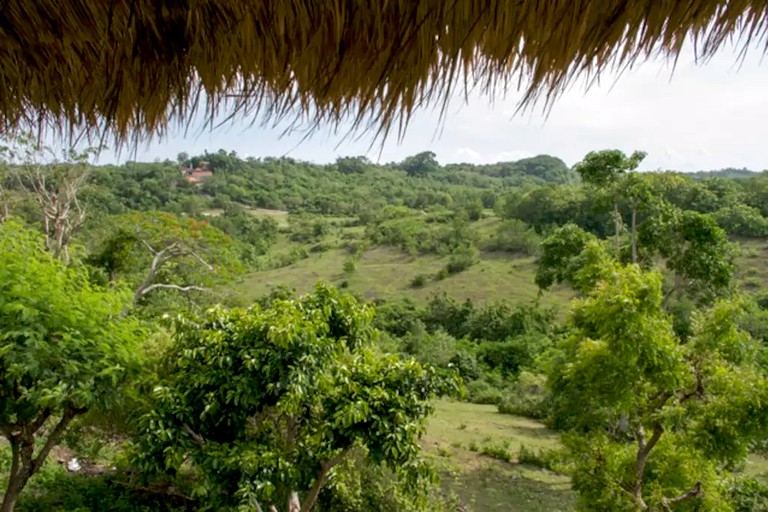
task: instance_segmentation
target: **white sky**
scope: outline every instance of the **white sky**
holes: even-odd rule
[[[591,150],[617,148],[627,151],[638,149],[649,152],[642,168],[693,171],[733,167],[757,170],[768,169],[768,63],[763,63],[760,51],[752,50],[742,63],[733,49],[725,49],[709,62],[698,66],[690,53],[682,55],[673,74],[671,65],[660,61],[646,63],[626,72],[620,77],[605,75],[600,84],[587,90],[579,81],[557,101],[547,117],[539,109],[531,113],[514,116],[518,95],[511,93],[504,98],[490,98],[477,95],[471,96],[468,103],[454,101],[443,124],[439,123],[437,112],[427,110],[415,114],[403,141],[398,142],[396,136],[371,147],[371,139],[349,140],[322,130],[303,142],[301,135],[281,136],[282,129],[269,129],[238,122],[213,130],[201,131],[199,125],[186,137],[181,129],[164,139],[119,155],[105,151],[98,161],[104,163],[133,159],[145,161],[175,157],[181,151],[196,154],[220,149],[235,150],[241,157],[286,156],[318,162],[333,161],[338,156],[367,154],[373,161],[398,161],[409,155],[426,150],[433,150],[441,163],[458,162],[488,163],[544,154],[558,156],[571,166]]]

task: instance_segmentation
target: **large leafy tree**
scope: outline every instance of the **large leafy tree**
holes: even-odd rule
[[[636,227],[637,232],[632,238],[633,259],[647,268],[660,265],[669,279],[665,286],[665,306],[673,296],[689,298],[701,303],[711,303],[717,298],[728,294],[732,285],[735,251],[734,246],[712,216],[691,211],[684,211],[662,202],[657,202],[649,211],[645,220]],[[584,284],[579,277],[579,271],[588,261],[589,254],[582,252],[590,241],[596,241],[597,237],[572,224],[567,224],[554,230],[542,243],[535,282],[544,290],[558,283],[567,283],[578,291],[583,291]]]
[[[370,459],[414,476],[420,472],[418,439],[424,430],[424,421],[431,410],[429,400],[454,381],[440,378],[433,369],[413,361],[379,353],[372,347],[372,309],[331,288],[320,286],[315,293],[298,300],[276,300],[266,309],[255,306],[247,310],[214,308],[200,318],[180,317],[175,323],[175,342],[167,356],[166,373],[155,394],[155,405],[144,419],[144,431],[139,445],[143,467],[162,472],[173,472],[186,463],[199,477],[199,493],[218,509],[240,506],[261,511],[273,506],[306,511],[312,509],[333,468],[357,446],[365,448]]]
[[[436,159],[436,154],[430,151],[426,151],[407,157],[399,166],[410,176],[425,176],[438,170],[439,170],[440,166]]]
[[[580,509],[612,511],[729,510],[724,484],[729,470],[745,459],[751,446],[768,435],[768,381],[757,363],[758,345],[736,326],[741,307],[737,301],[719,301],[710,309],[695,313],[693,335],[684,342],[674,334],[671,317],[663,310],[662,278],[658,272],[645,271],[636,265],[625,266],[610,258],[603,247],[591,241],[586,248],[589,263],[579,270],[586,296],[577,303],[570,320],[571,334],[564,340],[550,374],[556,423],[571,432],[564,437],[573,461],[573,486],[580,494]]]
[[[7,439],[11,450],[11,464],[0,511],[6,512],[13,510],[19,495],[29,480],[42,466],[51,450],[62,438],[74,419],[94,408],[116,406],[121,400],[121,387],[136,366],[136,326],[129,320],[119,318],[119,312],[130,296],[121,289],[104,290],[91,285],[83,269],[67,267],[46,250],[43,237],[10,221],[0,226],[0,434]]]
[[[623,223],[621,214],[619,210],[618,202],[622,189],[627,188],[637,190],[636,183],[632,183],[626,188],[624,182],[627,174],[635,170],[646,156],[645,152],[637,151],[628,156],[620,150],[603,150],[588,153],[581,162],[577,163],[574,168],[580,176],[582,181],[606,196],[613,209],[614,233],[617,255],[620,251],[620,239]],[[632,214],[633,222],[636,217],[636,194],[631,194]],[[633,244],[633,257],[637,256]]]

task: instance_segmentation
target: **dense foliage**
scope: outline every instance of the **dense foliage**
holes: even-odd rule
[[[371,309],[332,289],[319,287],[316,292],[297,301],[275,301],[266,309],[233,310],[211,309],[201,318],[178,317],[174,327],[174,343],[167,355],[164,374],[156,390],[152,410],[146,415],[138,455],[145,468],[176,472],[186,463],[200,477],[198,493],[219,510],[229,506],[266,507],[290,502],[292,493],[300,493],[301,510],[311,510],[334,467],[346,459],[353,449],[363,449],[372,463],[383,464],[414,480],[427,476],[419,462],[419,442],[430,407],[429,400],[451,388],[451,378],[442,378],[432,369],[413,361],[378,353],[372,343]]]
[[[0,475],[11,483],[4,511],[11,510],[27,480],[34,489],[20,495],[21,510],[101,510],[107,502],[116,510],[240,509],[257,510],[445,510],[450,501],[433,482],[434,468],[422,454],[421,438],[436,395],[457,391],[464,400],[497,406],[500,412],[537,418],[562,432],[563,453],[521,450],[517,459],[491,438],[481,453],[510,462],[528,462],[569,474],[583,510],[768,510],[768,491],[761,480],[745,478],[741,471],[745,456],[765,453],[768,308],[761,260],[768,232],[768,174],[729,169],[710,173],[640,172],[644,152],[594,151],[572,168],[548,155],[488,165],[444,164],[428,150],[387,165],[348,155],[324,166],[285,158],[240,158],[230,151],[178,156],[177,161],[88,166],[88,154],[65,153],[46,164],[47,151],[28,136],[0,149],[0,376],[0,431],[11,444],[0,444]],[[65,468],[44,461],[54,447],[97,467],[93,475],[67,475]],[[326,284],[311,288],[321,278],[315,263],[323,261]],[[200,180],[186,174],[203,167]]]

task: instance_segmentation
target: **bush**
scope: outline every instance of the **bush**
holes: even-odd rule
[[[34,492],[23,495],[16,507],[17,512],[98,512],[106,510],[114,512],[171,512],[195,509],[193,501],[176,496],[133,489],[117,475],[90,476],[61,472],[34,484]]]
[[[411,282],[410,284],[412,288],[420,288],[424,287],[427,283],[429,279],[428,275],[422,274],[418,274],[420,275],[415,276]]]
[[[560,454],[553,450],[529,448],[521,444],[517,459],[518,463],[530,465],[545,469],[550,471],[563,472],[563,465],[560,460]]]
[[[492,444],[486,444],[481,447],[480,452],[482,454],[495,459],[510,463],[514,460],[514,458],[509,448],[509,443],[498,444],[494,443]]]
[[[413,331],[417,328],[416,325],[419,324],[423,327],[419,318],[420,314],[415,305],[409,298],[404,300],[395,302],[385,302],[377,304],[374,324],[377,329],[384,331],[394,336],[402,337]]]
[[[470,382],[479,378],[482,374],[476,358],[474,354],[468,350],[464,351],[459,350],[449,361],[449,364],[457,370],[464,381],[465,382]]]
[[[499,404],[503,397],[502,391],[483,380],[477,380],[470,382],[467,386],[467,397],[468,401],[476,404],[497,405]]]
[[[539,354],[550,345],[549,339],[539,334],[527,334],[502,342],[484,342],[478,348],[478,358],[492,370],[498,370],[504,375],[516,375],[524,367],[531,367]]]
[[[541,237],[523,221],[516,219],[510,219],[502,222],[499,226],[494,236],[488,241],[486,246],[488,250],[503,251],[515,254],[521,254],[531,256],[536,255],[541,241]]]
[[[344,261],[343,268],[344,272],[349,274],[353,273],[357,270],[357,266],[358,260],[356,257],[349,257]]]
[[[411,512],[428,511],[445,512],[456,509],[448,500],[443,499],[439,494],[439,489],[429,482],[430,469],[426,468],[423,485],[409,486],[399,475],[383,466],[376,464],[366,457],[364,451],[359,450],[340,464],[335,470],[320,495],[316,509],[340,512],[396,511]]]
[[[758,209],[742,204],[722,208],[714,213],[717,223],[731,235],[754,237],[764,237],[768,235],[768,219],[764,218]]]
[[[473,247],[467,247],[454,252],[450,257],[448,262],[444,268],[447,274],[450,275],[460,273],[474,265],[478,262],[477,250]]]
[[[733,512],[768,512],[768,487],[754,478],[735,478],[731,483],[729,491],[729,500],[733,508]]]
[[[304,247],[297,247],[286,253],[278,254],[271,257],[269,263],[270,263],[269,267],[274,268],[280,268],[289,266],[301,260],[309,258],[309,252]]]
[[[547,393],[545,386],[546,376],[531,373],[524,371],[520,375],[509,391],[498,404],[498,409],[500,413],[523,416],[535,419],[541,419],[545,417],[547,412],[545,408]]]

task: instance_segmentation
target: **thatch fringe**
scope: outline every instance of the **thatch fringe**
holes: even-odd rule
[[[417,106],[446,100],[456,87],[478,86],[491,93],[512,87],[523,91],[522,105],[552,101],[577,75],[595,76],[611,66],[625,66],[658,52],[674,58],[688,38],[695,40],[698,56],[706,58],[732,37],[745,47],[753,40],[766,41],[768,2],[760,0],[156,0],[6,0],[0,3],[0,118],[6,127],[49,125],[62,129],[85,128],[124,140],[131,135],[161,134],[170,122],[187,120],[199,108],[210,116],[220,108],[267,121],[304,114],[312,120],[338,122],[349,117],[359,126],[370,124],[384,132],[404,124]]]

